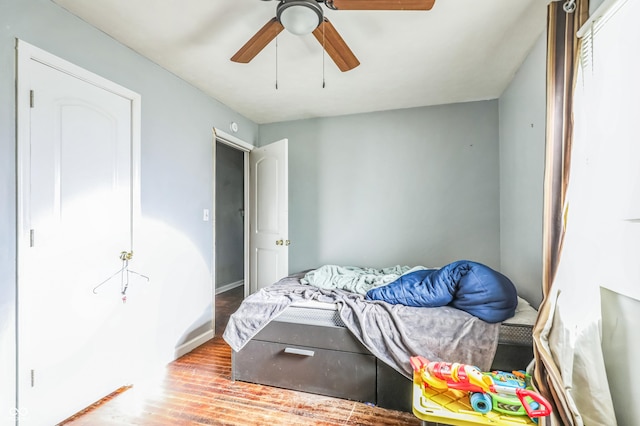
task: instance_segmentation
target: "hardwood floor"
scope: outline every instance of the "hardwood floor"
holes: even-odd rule
[[[112,426],[133,425],[156,426],[192,425],[419,425],[420,421],[411,414],[380,408],[357,402],[247,383],[231,381],[231,350],[221,337],[229,317],[237,308],[242,298],[242,286],[216,296],[216,337],[193,351],[168,365],[165,378],[157,387],[149,388],[136,386],[116,392],[83,412],[62,423],[66,426]]]

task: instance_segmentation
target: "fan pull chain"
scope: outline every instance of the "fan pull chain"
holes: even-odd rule
[[[322,32],[323,40],[322,45],[323,49],[322,54],[322,87],[324,90],[325,86],[325,57],[326,53],[325,46],[325,29],[324,20],[323,22]]]
[[[275,89],[278,90],[278,38],[276,37],[275,43],[276,41],[275,50],[275,57],[276,55],[275,62]]]

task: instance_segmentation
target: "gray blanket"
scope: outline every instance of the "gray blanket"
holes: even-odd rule
[[[499,325],[487,323],[463,311],[450,307],[424,308],[409,307],[402,305],[392,305],[379,301],[366,301],[363,295],[340,290],[328,290],[300,284],[303,273],[286,278],[247,297],[236,312],[230,318],[223,337],[234,351],[240,351],[248,341],[293,303],[309,300],[338,304],[341,319],[357,339],[375,356],[408,378],[412,378],[412,371],[409,361],[410,356],[419,355],[433,361],[457,362],[474,365],[483,370],[489,369],[497,348]]]

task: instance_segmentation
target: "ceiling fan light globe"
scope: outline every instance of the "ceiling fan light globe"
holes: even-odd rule
[[[321,7],[317,5],[315,1],[311,2],[307,1],[289,1],[281,4],[277,11],[277,17],[281,24],[290,32],[296,35],[304,35],[309,34],[319,26],[322,21],[323,16]]]

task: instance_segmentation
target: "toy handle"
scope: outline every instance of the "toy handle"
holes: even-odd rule
[[[421,371],[429,362],[427,359],[421,356],[412,356],[414,357],[410,357],[410,363],[412,367],[415,372],[421,372]]]
[[[526,411],[528,416],[531,418],[541,417],[550,415],[552,410],[550,403],[543,397],[539,394],[530,390],[521,388],[516,388],[516,394],[521,402]],[[526,395],[531,398],[541,406],[537,409],[532,409],[529,403],[525,399]]]

